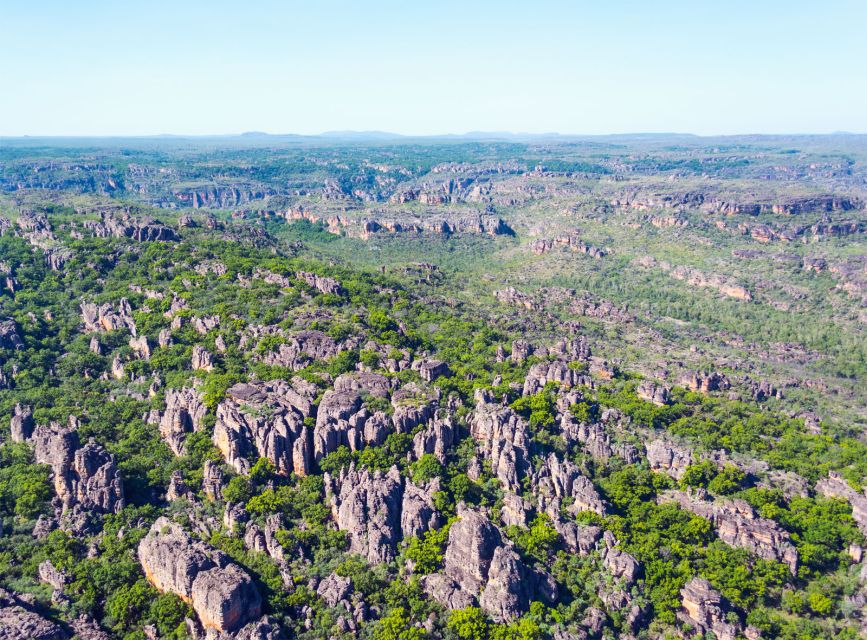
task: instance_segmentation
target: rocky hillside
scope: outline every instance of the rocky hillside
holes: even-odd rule
[[[245,188],[177,186],[189,163],[156,173],[145,164],[55,163],[43,172],[21,158],[4,164],[0,244],[0,640],[314,639],[579,640],[599,638],[856,638],[867,633],[867,444],[857,418],[864,410],[861,307],[863,200],[852,166],[791,164],[798,186],[782,199],[750,198],[750,189],[702,194],[624,185],[611,176],[676,172],[689,181],[713,164],[710,152],[663,167],[658,155],[613,155],[593,162],[573,158],[472,157],[478,150],[440,149],[457,157],[415,170],[377,157],[377,149],[334,182],[276,187],[251,174]],[[700,305],[713,304],[720,323],[748,332],[759,322],[781,317],[789,341],[715,333]],[[838,342],[807,345],[792,326],[825,314],[839,322]],[[739,171],[758,181],[772,166],[738,165],[735,151],[714,168],[721,180]],[[786,264],[785,278],[727,269],[729,264]],[[695,238],[730,234],[764,246],[708,247]],[[752,236],[760,223],[776,229],[805,226],[788,241]],[[835,293],[815,299],[804,282],[814,277]],[[606,278],[614,272],[631,273],[634,290]],[[833,374],[819,365],[834,360],[851,368]],[[804,183],[837,194],[804,196]],[[151,196],[162,182],[174,201]],[[719,258],[697,264],[692,249]]]

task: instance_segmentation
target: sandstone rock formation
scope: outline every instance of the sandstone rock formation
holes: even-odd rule
[[[227,463],[232,466],[240,473],[249,473],[250,461],[255,455],[269,459],[274,465],[277,473],[306,475],[311,470],[312,458],[310,429],[305,425],[305,419],[312,416],[314,389],[299,379],[291,384],[281,380],[266,382],[236,384],[227,391],[226,398],[217,408],[213,437],[214,443],[221,451]]]
[[[92,303],[81,303],[80,307],[83,324],[86,332],[106,332],[120,330],[125,328],[129,330],[133,337],[137,336],[135,323],[132,314],[132,310],[126,298],[122,298],[116,307],[108,303],[98,306]]]
[[[733,611],[731,605],[705,579],[696,577],[691,580],[680,592],[682,599],[682,612],[678,614],[681,620],[694,628],[695,634],[691,637],[702,638],[711,633],[718,640],[736,640],[744,635],[748,638],[758,638],[757,630],[750,628],[745,630],[741,622],[731,622],[728,614]]]
[[[169,389],[166,393],[166,408],[160,419],[159,425],[160,433],[175,455],[184,455],[185,451],[184,441],[187,433],[201,430],[207,409],[204,404],[202,394],[193,388],[186,388],[180,389]]]
[[[154,523],[149,532],[141,541],[138,550],[138,556],[146,577],[160,591],[173,593],[190,603],[205,628],[221,632],[230,632],[238,630],[248,622],[256,620],[261,615],[262,599],[251,578],[237,565],[231,562],[220,552],[192,539],[179,525],[162,516]]]
[[[403,538],[420,536],[429,530],[440,527],[443,521],[433,504],[432,494],[438,489],[438,484],[424,489],[403,478],[395,466],[387,473],[351,467],[342,469],[338,475],[325,474],[326,493],[338,528],[349,533],[351,551],[364,556],[372,563],[388,562],[395,558],[397,543]]]
[[[495,621],[506,622],[513,620],[527,610],[532,599],[541,598],[551,602],[557,598],[557,587],[551,577],[526,566],[495,525],[481,513],[460,506],[458,513],[459,518],[450,528],[442,572],[423,577],[423,586],[428,594],[450,609],[466,607],[478,603]]]
[[[530,466],[529,451],[530,439],[526,422],[509,408],[491,402],[492,398],[479,389],[476,394],[476,407],[469,420],[470,433],[477,442],[479,451],[490,463],[494,476],[500,480],[506,489],[513,491],[519,491],[521,487],[520,483]]]
[[[796,576],[798,565],[798,553],[787,532],[772,520],[759,517],[747,502],[737,499],[721,499],[713,501],[706,500],[702,492],[690,493],[682,491],[670,490],[659,496],[659,502],[673,501],[682,508],[710,520],[721,540],[730,546],[746,548],[762,558],[780,562],[788,566],[791,573]]]
[[[29,605],[8,591],[0,588],[0,640],[69,640],[70,636],[57,624],[33,611]]]

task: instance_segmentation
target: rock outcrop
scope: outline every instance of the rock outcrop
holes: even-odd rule
[[[134,338],[137,334],[135,323],[132,314],[132,309],[126,298],[122,298],[116,307],[107,303],[99,306],[92,303],[80,303],[82,321],[86,332],[97,332],[102,333],[124,329],[128,329]]]
[[[220,552],[201,542],[195,541],[177,524],[162,516],[153,525],[148,533],[139,544],[138,556],[146,577],[160,591],[173,593],[190,603],[205,628],[221,632],[232,632],[240,629],[248,622],[256,620],[261,615],[262,599],[250,576]]]
[[[37,613],[25,602],[6,590],[0,589],[0,640],[69,640],[70,636],[57,624]]]
[[[532,473],[530,480],[533,491],[539,502],[540,509],[546,512],[555,520],[559,518],[564,501],[568,504],[567,511],[574,513],[581,511],[591,511],[603,516],[606,511],[606,505],[588,478],[582,474],[577,465],[568,460],[560,460],[552,451],[537,470]]]
[[[350,550],[363,556],[373,563],[389,562],[395,558],[397,543],[403,538],[419,536],[442,525],[442,518],[433,504],[433,493],[438,490],[439,484],[423,489],[408,480],[404,480],[395,466],[386,473],[351,467],[342,469],[338,475],[325,474],[326,494],[338,529],[349,532]]]
[[[527,611],[531,600],[541,598],[550,602],[555,601],[558,593],[556,584],[550,576],[526,566],[496,526],[484,514],[461,507],[458,512],[459,519],[450,527],[442,572],[424,577],[422,582],[426,592],[450,610],[477,604],[497,622],[510,622]]]
[[[18,329],[14,320],[7,319],[0,322],[0,348],[18,350],[23,349],[24,345],[22,339],[18,333]]]
[[[832,498],[840,498],[847,501],[852,506],[852,516],[862,533],[867,536],[867,495],[852,488],[846,480],[839,473],[830,472],[828,477],[817,482],[815,487],[816,493]]]
[[[529,436],[527,423],[509,408],[491,402],[491,398],[480,390],[476,395],[476,408],[469,420],[470,433],[476,441],[480,452],[490,463],[494,476],[500,480],[506,489],[513,491],[520,491],[521,481],[529,468]]]
[[[732,622],[730,614],[733,610],[729,603],[705,579],[696,577],[689,581],[680,592],[682,599],[682,611],[677,615],[681,620],[694,628],[695,632],[692,637],[703,638],[712,633],[717,640],[735,640],[746,635],[747,638],[759,638],[755,629],[749,628],[745,630],[741,622]]]
[[[182,456],[185,452],[184,441],[188,432],[201,430],[203,426],[203,420],[207,411],[202,394],[195,389],[189,388],[178,389],[169,389],[166,393],[166,408],[160,419],[159,425],[160,433],[175,455]]]
[[[720,539],[731,546],[746,548],[762,558],[780,562],[788,566],[791,573],[796,576],[798,567],[798,553],[787,532],[772,520],[759,517],[748,503],[739,499],[706,500],[702,492],[690,493],[671,489],[658,497],[659,502],[671,501],[683,508],[709,520],[714,527]]]
[[[65,512],[75,507],[105,513],[115,513],[124,507],[123,483],[113,457],[102,446],[91,441],[81,447],[77,430],[77,422],[70,420],[70,425],[65,427],[56,424],[36,426],[29,441],[34,447],[36,463],[51,465],[54,488]]]
[[[265,457],[273,463],[277,473],[305,475],[311,471],[312,457],[310,428],[305,425],[305,419],[312,416],[315,390],[299,379],[290,383],[280,380],[265,382],[236,384],[227,391],[226,398],[217,408],[213,439],[226,461],[240,473],[249,473],[252,458]]]
[[[646,443],[646,454],[651,470],[664,472],[678,481],[685,472],[687,467],[692,463],[693,453],[691,449],[677,445],[663,438],[659,438]]]

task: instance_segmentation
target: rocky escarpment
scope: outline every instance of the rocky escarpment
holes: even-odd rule
[[[237,632],[244,635],[243,626],[254,623],[261,615],[262,599],[250,576],[220,552],[201,542],[195,541],[177,524],[162,516],[153,525],[138,547],[138,557],[146,577],[159,591],[175,593],[191,605],[205,628],[219,632]]]
[[[761,201],[723,197],[698,191],[683,192],[651,193],[632,191],[618,195],[610,201],[613,206],[645,211],[656,209],[669,209],[682,210],[697,209],[705,212],[729,215],[750,215],[754,216],[763,214],[794,215],[817,212],[851,211],[862,208],[864,204],[857,198],[827,194],[784,198],[776,201]]]
[[[659,496],[659,502],[673,501],[682,508],[710,520],[721,540],[729,545],[748,549],[761,558],[778,561],[788,566],[791,573],[796,576],[798,565],[798,553],[788,534],[772,520],[759,517],[747,502],[737,499],[707,500],[705,494],[701,491],[694,493],[672,490]]]
[[[339,529],[349,534],[350,551],[366,557],[372,563],[389,562],[395,558],[397,545],[401,539],[420,536],[429,530],[438,528],[444,523],[433,503],[433,494],[440,489],[437,481],[425,488],[419,487],[409,480],[403,478],[395,466],[387,474],[379,471],[372,472],[365,468],[356,470],[354,465],[341,470],[338,474],[325,474],[326,495],[335,521]]]
[[[100,221],[86,221],[81,224],[96,237],[103,237],[130,238],[138,242],[161,242],[176,241],[178,237],[175,231],[160,221],[147,216],[139,217],[132,217],[127,211],[119,215],[108,213],[103,214]]]
[[[306,220],[313,223],[324,223],[329,232],[337,234],[342,233],[352,236],[367,239],[376,234],[409,234],[422,235],[426,234],[447,235],[459,234],[500,235],[514,235],[513,229],[502,219],[497,216],[485,213],[467,212],[443,213],[434,212],[420,217],[404,212],[365,212],[365,216],[351,217],[334,213],[318,213],[299,207],[287,211],[283,214],[287,220]]]
[[[525,565],[511,544],[484,514],[459,506],[458,519],[450,528],[442,572],[423,577],[423,585],[426,592],[450,610],[478,605],[497,621],[511,621],[527,611],[532,600],[540,599],[550,602],[555,602],[558,594],[557,585],[550,576]]]
[[[305,475],[310,472],[312,460],[312,438],[311,431],[304,421],[313,414],[313,401],[316,392],[313,386],[299,379],[294,379],[292,383],[278,380],[266,382],[236,384],[227,391],[226,398],[217,408],[213,439],[228,464],[240,473],[249,473],[251,460],[260,457],[266,458],[272,462],[277,473]]]
[[[572,234],[563,235],[550,239],[539,239],[532,242],[530,246],[532,252],[538,256],[559,248],[586,255],[597,259],[601,259],[609,252],[604,249],[591,245],[583,241],[577,233],[570,233]]]
[[[277,192],[273,188],[257,186],[252,187],[242,186],[214,185],[216,186],[196,187],[188,189],[177,189],[172,193],[177,204],[198,209],[203,208],[229,209],[243,205],[255,200],[259,200]]]

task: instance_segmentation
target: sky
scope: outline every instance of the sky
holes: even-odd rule
[[[310,134],[336,130],[383,131],[412,135],[497,131],[575,134],[674,132],[702,134],[867,132],[867,0],[537,0],[531,1],[443,0],[184,1],[4,0],[0,2],[0,136],[39,135],[83,135],[230,134],[251,131]]]

